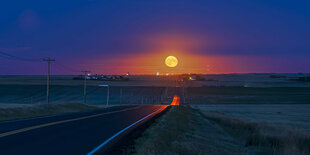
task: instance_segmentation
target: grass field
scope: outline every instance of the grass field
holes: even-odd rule
[[[251,121],[244,118],[248,115],[244,114],[243,118],[239,117],[234,117],[218,111],[217,112],[214,104],[210,109],[205,106],[196,106],[195,109],[188,107],[181,106],[172,108],[169,112],[160,118],[149,128],[144,132],[142,136],[136,140],[134,146],[127,149],[127,154],[136,154],[140,155],[145,154],[168,154],[166,155],[175,154],[229,154],[310,154],[310,133],[302,128],[282,124]],[[275,123],[279,118],[268,115],[270,121],[274,120]],[[230,109],[229,105],[226,110]]]
[[[243,143],[247,147],[262,147],[271,149],[273,153],[278,154],[310,154],[310,132],[301,129],[293,126],[281,124],[281,125],[274,123],[265,123],[252,121],[248,121],[239,117],[240,118],[236,118],[224,114],[219,112],[210,111],[202,110],[202,112],[207,119],[214,123],[218,125],[231,135]],[[267,118],[272,121],[274,117]]]
[[[261,88],[247,87],[215,87],[189,87],[184,89],[185,93],[186,101],[191,104],[306,104],[310,103],[310,87],[293,87],[289,88],[285,87],[266,87]],[[165,98],[174,96],[174,87],[132,86],[110,86],[110,104],[128,104],[160,104]],[[45,102],[46,92],[46,85],[16,85],[0,85],[0,103],[21,103],[26,104],[37,103],[41,103]],[[83,103],[83,85],[52,85],[50,89],[51,102],[60,103],[68,102],[75,103]],[[95,86],[87,86],[87,101],[91,104],[102,104],[106,103],[107,88]]]
[[[186,97],[187,101],[191,104],[310,104],[310,87],[238,87],[217,87],[213,86],[211,87],[190,87],[186,89]]]
[[[310,104],[251,104],[222,104],[220,105],[193,105],[194,108],[200,109],[204,111],[218,112],[234,118],[241,119],[250,122],[264,123],[289,126],[297,128],[310,132]]]
[[[310,103],[310,87],[309,83],[298,82],[285,79],[271,79],[268,74],[224,74],[222,75],[203,75],[207,79],[213,79],[216,81],[189,81],[185,82],[184,94],[188,103],[193,104],[273,104],[306,104]],[[174,96],[173,88],[175,87],[175,77],[171,76],[142,76],[130,76],[130,81],[102,81],[88,80],[87,93],[87,101],[91,104],[104,104],[106,100],[106,88],[98,87],[99,84],[108,84],[111,86],[110,99],[111,104],[131,103],[138,104],[160,104],[165,98]],[[21,103],[25,104],[32,103],[40,103],[45,102],[46,90],[46,76],[17,76],[0,76],[0,103]],[[50,90],[51,101],[57,103],[81,103],[83,100],[83,80],[72,80],[73,76],[62,76],[52,76]],[[289,74],[286,76],[298,76],[294,74]]]
[[[48,104],[50,105],[43,104],[27,105],[29,106],[22,105],[24,106],[18,105],[12,106],[8,105],[1,107],[0,108],[0,121],[11,120],[21,119],[28,118],[43,116],[53,115],[60,114],[68,113],[81,112],[94,110],[98,110],[99,108],[100,107],[86,105],[77,103],[69,103],[64,104]]]

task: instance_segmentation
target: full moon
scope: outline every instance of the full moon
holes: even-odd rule
[[[166,66],[171,67],[176,67],[178,64],[178,59],[174,56],[168,56],[167,58],[166,56],[165,62]]]

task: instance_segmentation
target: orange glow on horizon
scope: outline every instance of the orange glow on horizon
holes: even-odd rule
[[[202,57],[197,55],[178,52],[172,52],[168,51],[170,52],[164,52],[160,53],[156,52],[137,55],[128,59],[129,63],[133,68],[132,67],[133,72],[140,74],[155,74],[158,72],[172,74],[182,74],[190,72],[193,73],[206,73],[206,71],[203,65],[205,61]],[[177,57],[178,61],[177,65],[175,64],[171,67],[167,66],[167,63],[165,63],[166,58],[172,55],[176,57]]]
[[[207,57],[202,55],[190,53],[170,51],[165,52],[151,52],[138,54],[115,56],[117,58],[108,58],[103,61],[99,58],[95,58],[90,62],[93,62],[92,70],[100,70],[104,72],[108,72],[110,74],[117,74],[130,72],[132,74],[139,75],[143,74],[156,75],[157,72],[165,74],[174,74],[195,73],[204,74],[209,73],[209,69],[213,61],[214,61],[212,57]],[[166,58],[171,55],[175,56],[178,60],[178,64],[174,67],[168,67],[165,62]],[[88,64],[88,66],[92,64]]]
[[[200,54],[195,53],[190,49],[203,45],[214,44],[210,40],[206,40],[206,39],[200,36],[189,33],[176,34],[168,33],[163,34],[147,34],[140,37],[142,38],[135,38],[136,40],[151,50],[139,51],[144,53],[139,53],[131,54],[133,53],[115,55],[107,57],[103,55],[101,56],[96,55],[91,62],[95,64],[91,68],[95,68],[92,70],[100,70],[107,73],[112,74],[117,74],[126,72],[130,72],[132,74],[147,74],[154,75],[158,72],[171,75],[173,74],[196,73],[200,73],[204,74],[209,72],[208,66],[209,66],[210,59]],[[165,61],[168,56],[174,56],[177,61],[170,59],[168,63]]]
[[[128,72],[132,75],[160,75],[164,75],[168,74],[170,75],[194,73],[199,74],[217,74],[240,73],[252,73],[254,72],[258,73],[267,71],[265,66],[256,64],[280,64],[281,60],[278,56],[248,55],[242,55],[219,53],[209,50],[198,52],[193,49],[202,49],[202,47],[221,46],[220,41],[216,41],[205,36],[201,36],[197,34],[186,33],[182,32],[182,34],[165,33],[163,34],[147,34],[137,38],[131,38],[146,48],[143,51],[139,50],[132,53],[128,52],[126,55],[124,51],[117,51],[111,55],[95,55],[90,59],[84,60],[84,62],[79,61],[76,63],[81,64],[79,68],[88,68],[94,72],[100,74],[123,74]],[[165,59],[169,56],[175,56],[178,60],[178,64],[174,67],[168,67],[165,63]],[[278,65],[272,65],[275,71],[278,67]],[[276,59],[279,63],[275,63]]]

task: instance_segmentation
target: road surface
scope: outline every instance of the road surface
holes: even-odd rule
[[[130,106],[114,107],[97,111],[71,114],[37,118],[33,119],[28,119],[17,121],[12,121],[0,122],[0,154],[6,155],[15,154],[91,154],[95,153],[107,144],[114,138],[134,125],[159,113],[167,107],[166,105],[145,105],[141,106]]]

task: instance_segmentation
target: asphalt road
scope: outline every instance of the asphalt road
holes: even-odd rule
[[[114,107],[97,111],[71,114],[62,115],[15,121],[0,122],[0,154],[6,155],[15,154],[41,154],[86,154],[95,152],[106,144],[112,139],[116,137],[124,131],[130,128],[134,124],[138,123],[144,119],[146,119],[162,111],[167,106],[161,105],[145,105],[143,106],[130,106]]]

